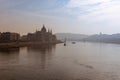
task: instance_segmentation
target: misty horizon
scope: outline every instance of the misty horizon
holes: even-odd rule
[[[88,34],[77,33],[67,32],[61,32],[57,33],[53,32],[53,34],[69,34],[82,35],[89,35],[87,36],[94,35],[100,35],[101,32]],[[19,32],[13,31],[4,31],[0,32],[1,33],[7,32],[18,33],[22,36],[28,34],[28,33],[32,33],[36,32],[36,28],[33,32],[30,32],[30,31],[23,34]],[[110,33],[112,34],[106,33],[102,33],[102,35],[107,35],[120,34],[120,33]],[[40,31],[40,29],[37,30]]]
[[[120,11],[119,12],[120,4],[119,6],[120,2],[119,0],[51,0],[53,1],[45,0],[35,0],[37,1],[27,0],[22,1],[18,0],[11,0],[13,1],[7,0],[0,0],[0,32],[14,31],[19,33],[23,35],[24,34],[31,32],[34,32],[38,27],[38,29],[42,27],[43,24],[45,24],[47,28],[53,29],[54,33],[68,33],[87,34],[96,34],[100,32],[104,33],[105,34],[112,34],[119,33],[120,25],[119,20],[120,22],[120,15],[119,17]]]

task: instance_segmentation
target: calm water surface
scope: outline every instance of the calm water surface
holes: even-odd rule
[[[63,44],[52,45],[44,46],[35,46],[18,48],[14,49],[4,50],[0,50],[0,80],[120,80],[120,45],[114,44],[94,43],[87,43],[78,42],[75,44],[73,44],[69,42],[68,44],[67,42],[67,46],[63,46]]]

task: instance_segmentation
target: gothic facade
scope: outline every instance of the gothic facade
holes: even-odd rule
[[[27,36],[27,40],[30,41],[34,41],[47,42],[52,42],[56,41],[56,36],[52,34],[52,30],[48,30],[47,32],[47,30],[44,25],[43,25],[42,29],[40,31],[38,30],[37,29],[35,33],[28,33]]]

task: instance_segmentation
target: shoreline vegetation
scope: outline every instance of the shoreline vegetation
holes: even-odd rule
[[[39,45],[39,46],[42,45],[50,45],[55,44],[62,43],[64,42],[57,40],[59,41],[49,42],[43,42],[37,41],[33,42],[35,41],[31,41],[25,42],[27,41],[23,41],[9,42],[0,42],[0,49],[14,48],[16,48],[28,46]]]

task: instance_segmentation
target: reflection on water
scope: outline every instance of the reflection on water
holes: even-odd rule
[[[9,48],[7,49],[0,49],[0,54],[1,54],[5,53],[3,54],[7,53],[5,54],[12,53],[19,53],[19,48]]]
[[[67,46],[63,46],[63,44],[38,46],[31,46],[27,47],[15,48],[4,50],[0,50],[0,80],[120,80],[120,52],[120,45],[111,44],[93,43],[87,43],[77,42],[77,44],[68,43]]]
[[[49,53],[50,52],[51,53],[53,48],[54,50],[56,45],[44,45],[40,46],[36,45],[38,46],[30,46],[28,47],[28,51],[32,51],[45,53]]]
[[[1,49],[0,52],[0,65],[3,66],[5,65],[3,64],[7,65],[8,64],[15,63],[15,65],[18,61],[19,53],[19,48],[11,48],[7,49]]]
[[[29,54],[29,58],[31,55],[32,59],[34,56],[35,60],[38,59],[37,58],[41,60],[36,60],[38,61],[37,62],[39,61],[39,64],[41,61],[41,68],[44,69],[45,69],[47,61],[48,59],[49,61],[52,57],[52,55],[53,53],[51,52],[55,51],[55,46],[57,45],[47,45],[37,46],[39,45],[35,46],[36,45],[27,47],[27,50]],[[35,54],[38,56],[33,55]],[[36,61],[35,61],[35,62],[36,62]]]

